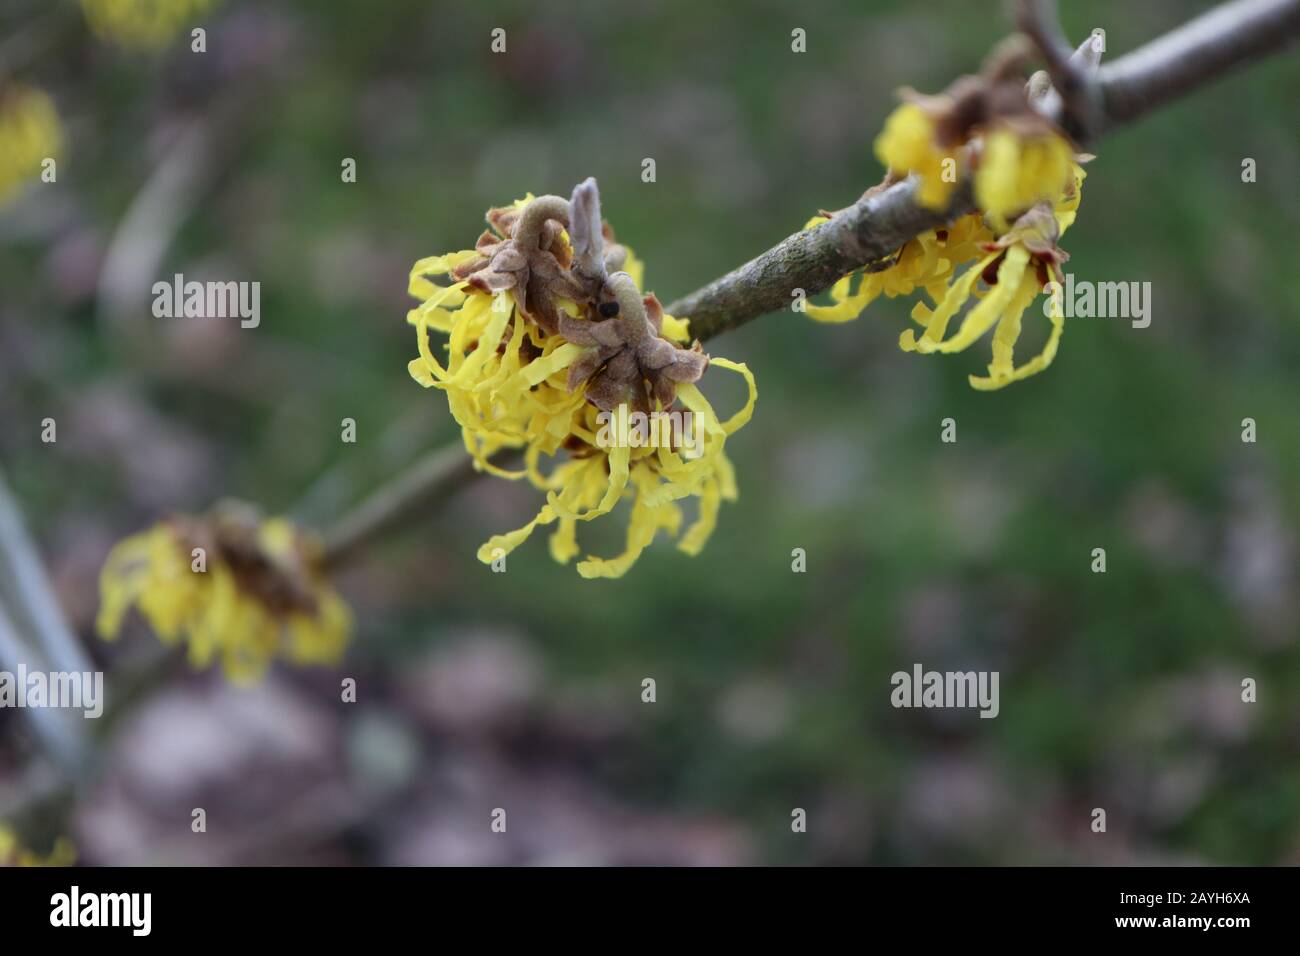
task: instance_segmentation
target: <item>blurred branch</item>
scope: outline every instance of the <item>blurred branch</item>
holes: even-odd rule
[[[47,763],[34,762],[25,769],[15,781],[0,786],[0,820],[10,820],[41,804],[63,797],[72,791],[66,776]]]
[[[57,670],[72,672],[91,671],[91,662],[72,633],[58,604],[36,548],[26,531],[18,505],[0,471],[0,595],[6,595],[19,612],[19,623],[28,626],[49,663]]]
[[[702,340],[789,305],[795,288],[810,296],[825,290],[840,277],[889,254],[920,233],[973,210],[968,195],[961,196],[942,215],[923,209],[914,202],[915,181],[909,180],[858,201],[826,223],[792,235],[737,269],[666,306],[668,313],[690,320],[691,333]],[[1300,35],[1300,0],[1233,0],[1102,68],[1094,81],[1100,116],[1084,125],[1102,133],[1194,91],[1244,62],[1279,50]],[[1067,69],[1066,46],[1053,10],[1037,2],[1021,4],[1021,25],[1041,44],[1043,58],[1059,77]],[[1061,91],[1063,102],[1078,101],[1077,89]]]
[[[360,546],[389,530],[423,506],[433,501],[445,499],[472,480],[476,474],[473,460],[468,457],[462,444],[458,442],[429,452],[342,517],[325,535],[326,563],[334,567],[351,557]]]
[[[1300,36],[1300,0],[1236,0],[1213,9],[1102,68],[1100,85],[1104,106],[1104,118],[1111,125],[1119,125],[1189,93],[1252,60],[1278,51]]]
[[[86,673],[92,670],[91,662],[72,633],[58,604],[36,548],[26,531],[19,508],[0,471],[0,663],[9,666],[23,665],[33,670],[55,670],[70,673]],[[80,718],[70,718],[67,713],[48,707],[26,709],[38,734],[65,768],[76,769],[84,755],[84,739]]]
[[[346,455],[322,471],[287,511],[301,524],[314,525],[326,516],[340,513],[347,502],[353,499],[365,476],[387,475],[399,470],[411,460],[411,449],[422,449],[432,440],[433,420],[427,407],[420,402],[407,409],[385,427],[374,447],[361,457]]]
[[[39,706],[23,708],[23,714],[29,720],[38,738],[61,767],[71,770],[78,766],[84,753],[79,729],[65,712],[51,707]],[[14,623],[0,601],[0,666],[16,670],[20,665],[34,671],[48,670],[48,663],[22,640]]]
[[[1037,107],[1054,119],[1077,141],[1083,143],[1094,139],[1102,124],[1102,96],[1097,78],[1102,46],[1089,37],[1076,51],[1072,49],[1059,21],[1055,0],[1018,0],[1016,22],[1021,32],[1032,41],[1047,69],[1051,94]]]
[[[915,202],[916,179],[909,179],[862,198],[824,224],[792,234],[766,252],[702,288],[668,305],[665,310],[673,316],[690,319],[690,332],[702,341],[761,316],[790,306],[796,288],[810,296],[820,292],[851,271],[885,257],[916,236],[974,210],[969,191],[960,191],[952,205],[942,213],[927,209]]]
[[[0,85],[40,60],[65,41],[81,33],[83,22],[79,10],[71,3],[52,4],[46,14],[12,33],[0,43]]]
[[[206,118],[199,118],[183,130],[165,152],[151,176],[132,201],[116,230],[106,252],[97,298],[100,316],[116,326],[130,322],[134,328],[142,324],[136,311],[146,302],[167,251],[181,227],[215,177],[228,148],[221,148],[228,132]]]

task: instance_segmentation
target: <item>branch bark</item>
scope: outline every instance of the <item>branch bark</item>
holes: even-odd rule
[[[384,533],[428,503],[446,498],[471,481],[476,474],[473,461],[466,452],[462,443],[458,441],[429,452],[387,484],[381,486],[351,511],[345,514],[325,535],[325,561],[328,566],[335,568],[349,559],[369,540]]]
[[[1100,83],[1106,122],[1111,126],[1125,123],[1213,81],[1253,59],[1277,52],[1300,36],[1300,0],[1236,0],[1213,9],[1101,68]]]
[[[968,195],[962,196],[941,216],[919,207],[914,200],[915,183],[909,180],[856,203],[827,223],[795,234],[724,276],[666,306],[669,314],[690,320],[691,333],[703,340],[789,305],[795,288],[811,296],[825,290],[843,275],[891,253],[918,234],[973,210]],[[1104,131],[1130,121],[1159,106],[1186,95],[1248,61],[1281,49],[1300,35],[1300,0],[1233,0],[1101,68],[1096,84],[1102,106],[1099,130]]]
[[[691,335],[703,341],[762,315],[787,308],[800,288],[808,297],[822,291],[853,270],[890,255],[913,237],[973,211],[970,192],[961,190],[946,212],[934,212],[915,202],[916,180],[909,179],[858,201],[826,223],[793,234],[748,263],[667,306],[667,313],[690,320]]]
[[[27,531],[17,499],[10,492],[4,476],[0,471],[0,666],[85,674],[94,670],[89,657],[70,628],[56,597],[37,548]],[[85,732],[82,720],[56,708],[37,707],[26,710],[42,740],[65,769],[76,770],[85,756]]]

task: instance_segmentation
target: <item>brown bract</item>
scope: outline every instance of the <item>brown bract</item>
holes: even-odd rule
[[[610,277],[605,287],[618,307],[618,316],[600,321],[580,320],[564,315],[560,321],[560,332],[568,341],[590,349],[570,367],[568,385],[570,392],[585,382],[587,400],[602,410],[611,411],[624,403],[635,411],[651,412],[656,398],[665,410],[675,403],[677,384],[698,381],[708,366],[708,357],[697,340],[691,349],[679,347],[662,337],[663,308],[653,293],[643,298],[628,273],[619,272]]]
[[[588,198],[595,192],[594,180],[589,180],[574,190],[574,204],[554,194],[534,198],[521,211],[512,206],[490,209],[486,216],[489,226],[474,245],[479,256],[456,267],[451,274],[457,281],[467,281],[471,288],[489,294],[513,290],[520,312],[549,333],[557,333],[560,313],[556,299],[568,299],[583,305],[598,304],[606,268],[619,268],[626,259],[626,249],[614,242],[613,230],[599,219],[599,203]],[[596,242],[585,239],[594,212]],[[561,240],[564,229],[570,229],[572,246]]]
[[[966,143],[978,129],[997,123],[1006,126],[1021,139],[1026,140],[1052,134],[1071,139],[1062,129],[1034,105],[1044,92],[1038,88],[1042,81],[1036,74],[1027,85],[1023,77],[1023,69],[1033,50],[1022,37],[1012,37],[992,53],[979,74],[960,76],[942,93],[935,95],[922,94],[910,88],[900,89],[900,97],[924,110],[934,122],[937,142],[941,147],[952,148]]]
[[[569,202],[558,196],[542,196],[534,199],[519,213],[512,207],[492,209],[487,216],[491,228],[483,232],[475,247],[480,256],[453,269],[452,278],[467,281],[472,288],[488,294],[513,290],[520,312],[552,334],[558,327],[557,297],[581,301],[591,296],[591,288],[570,271],[571,254],[560,235],[568,225]]]
[[[979,128],[985,128],[995,123],[1006,126],[1020,138],[1026,140],[1053,134],[1068,138],[1060,128],[1031,105],[1023,81],[1018,79],[993,82],[981,76],[964,76],[957,79],[945,92],[935,95],[921,94],[909,88],[900,91],[901,98],[923,109],[934,122],[937,142],[941,147],[952,148],[966,143]]]
[[[315,613],[317,606],[313,587],[319,576],[320,557],[303,538],[297,536],[293,551],[286,555],[268,553],[258,540],[258,530],[261,520],[256,508],[241,502],[224,501],[205,516],[175,516],[170,520],[178,538],[187,549],[202,547],[212,560],[219,560],[229,568],[240,591],[257,600],[269,611],[276,614],[285,614],[296,611]]]
[[[709,362],[698,340],[691,349],[679,347],[662,336],[663,309],[655,295],[642,296],[629,274],[618,271],[626,261],[628,251],[614,241],[614,233],[600,217],[599,191],[591,177],[574,188],[571,201],[552,195],[536,197],[520,210],[510,207],[491,209],[486,216],[490,226],[475,244],[478,256],[452,270],[453,277],[488,295],[511,290],[522,314],[548,332],[588,350],[569,368],[568,385],[570,392],[585,384],[587,400],[600,409],[611,412],[623,403],[638,411],[651,412],[656,399],[665,410],[674,404],[678,384],[698,381]],[[578,303],[584,315],[578,319],[557,307],[559,298]],[[562,231],[568,230],[569,243],[563,242]]]
[[[1038,268],[1040,283],[1046,285],[1048,271],[1056,281],[1063,284],[1065,279],[1060,265],[1069,259],[1069,254],[1057,245],[1060,234],[1059,224],[1053,212],[1051,204],[1045,201],[1036,205],[1019,217],[1009,231],[993,242],[984,244],[985,251],[1004,250],[1017,243],[1021,244],[1031,253]],[[984,280],[990,284],[996,281],[996,266],[1000,263],[1000,258],[985,269]],[[990,275],[994,277],[992,281],[988,280]]]

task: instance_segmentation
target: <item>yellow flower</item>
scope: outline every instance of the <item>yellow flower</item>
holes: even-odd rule
[[[878,271],[863,271],[852,273],[839,279],[829,290],[833,305],[806,304],[805,311],[814,320],[825,323],[840,323],[857,318],[868,305],[882,294],[889,298],[910,295],[918,288],[925,289],[932,298],[946,290],[946,281],[958,265],[984,255],[983,244],[994,238],[977,213],[960,218],[949,227],[925,232],[903,245],[887,267]],[[823,215],[809,221],[805,228],[827,220]],[[855,278],[858,282],[856,293],[851,289]]]
[[[734,470],[723,449],[727,438],[751,419],[757,396],[756,381],[746,365],[714,357],[710,364],[740,373],[749,387],[746,404],[726,421],[720,421],[711,405],[694,384],[679,384],[677,394],[690,413],[699,417],[703,425],[703,450],[696,458],[687,457],[669,443],[642,447],[606,446],[601,440],[596,408],[586,404],[573,425],[569,459],[544,476],[537,466],[541,450],[533,446],[526,455],[526,472],[533,485],[547,492],[547,502],[532,521],[515,531],[493,537],[479,548],[478,556],[485,564],[504,556],[526,540],[537,527],[559,523],[549,542],[553,559],[564,564],[577,555],[576,524],[609,513],[622,498],[631,497],[632,507],[624,552],[610,560],[591,557],[579,562],[576,569],[583,578],[621,577],[662,529],[670,536],[678,536],[683,514],[676,502],[691,495],[700,498],[698,519],[679,537],[677,548],[690,555],[698,554],[714,530],[720,503],[737,499]],[[562,379],[564,365],[551,374]]]
[[[905,330],[899,339],[903,351],[924,353],[962,351],[996,325],[988,377],[970,376],[973,388],[996,389],[1045,369],[1055,356],[1063,330],[1063,315],[1055,298],[1047,314],[1053,328],[1041,354],[1018,367],[1012,358],[1024,314],[1051,276],[1061,279],[1060,264],[1069,257],[1058,247],[1058,239],[1075,220],[1084,173],[1075,161],[1074,145],[1045,113],[1039,111],[1019,75],[1019,57],[1010,52],[991,59],[981,75],[961,77],[936,97],[903,90],[904,103],[891,114],[875,143],[876,154],[889,169],[884,181],[873,189],[884,189],[905,173],[918,179],[916,202],[931,209],[947,209],[959,176],[956,161],[973,167],[972,195],[977,211],[943,228],[924,232],[903,245],[890,260],[840,278],[830,290],[831,305],[807,305],[809,317],[822,322],[848,322],[879,296],[909,295],[922,288],[934,306],[919,302],[910,313],[923,331]],[[947,327],[972,297],[979,299],[951,337]],[[958,277],[955,268],[974,259],[974,264]]]
[[[41,856],[23,847],[12,830],[4,826],[0,826],[0,867],[10,866],[27,867],[70,867],[76,862],[76,852],[74,846],[68,839],[61,837],[56,840],[49,854]]]
[[[450,276],[483,257],[477,248],[417,260],[410,274],[409,292],[423,303],[408,312],[407,321],[416,328],[419,356],[408,363],[408,372],[423,387],[444,390],[468,451],[479,469],[508,478],[522,477],[524,472],[503,470],[489,460],[499,451],[536,445],[552,455],[569,435],[572,416],[584,405],[584,395],[553,387],[538,375],[539,370],[556,361],[554,353],[566,345],[566,340],[527,320],[517,305],[517,289],[484,294],[465,279],[440,286],[433,279]],[[429,334],[431,330],[447,334],[445,361],[435,356]],[[639,282],[642,265],[628,252],[625,267]],[[555,239],[564,259],[572,257],[566,230]],[[507,207],[519,214],[534,198],[531,193]],[[579,312],[574,303],[561,301],[558,308],[573,316]],[[518,374],[528,365],[530,379]]]
[[[985,135],[975,171],[974,186],[976,203],[997,229],[1005,229],[1008,222],[1040,201],[1056,199],[1067,187],[1074,167],[1073,148],[1063,137],[1049,133],[1025,139],[1009,128],[994,128]]]
[[[196,25],[196,19],[217,4],[217,0],[81,0],[83,11],[93,31],[102,38],[116,42],[125,47],[144,49],[157,49],[165,46],[180,32]]]
[[[975,130],[978,147],[974,176],[975,203],[997,229],[1005,229],[1009,221],[1041,200],[1052,200],[1062,192],[1070,178],[1074,155],[1073,147],[1066,139],[1043,124],[1012,122]],[[913,103],[903,103],[892,113],[875,144],[876,154],[894,174],[913,173],[920,179],[916,200],[924,207],[941,210],[947,207],[958,180],[956,161],[960,158],[960,145],[946,149],[938,144],[936,122],[924,108]]]
[[[889,170],[899,174],[912,173],[918,176],[920,183],[917,194],[918,203],[928,208],[939,210],[946,208],[959,179],[957,165],[957,144],[950,148],[939,145],[936,124],[928,112],[914,103],[905,103],[894,109],[874,144],[875,154]]]
[[[550,544],[551,557],[563,564],[578,556],[576,524],[609,513],[623,497],[633,501],[625,552],[612,559],[589,557],[576,566],[583,577],[621,577],[661,529],[676,535],[683,517],[676,502],[691,495],[700,498],[699,519],[679,538],[679,549],[696,554],[714,528],[719,502],[736,498],[734,473],[723,452],[726,437],[748,421],[757,394],[747,367],[714,358],[712,363],[743,375],[751,392],[746,406],[724,424],[694,384],[710,361],[697,347],[689,350],[688,322],[663,313],[656,298],[639,293],[644,267],[626,247],[613,244],[612,232],[600,224],[594,181],[575,189],[573,206],[555,197],[525,198],[488,214],[491,227],[474,248],[418,261],[411,272],[410,292],[423,303],[407,314],[417,333],[418,356],[407,369],[421,386],[442,390],[477,468],[502,477],[527,480],[548,496],[538,516],[521,529],[491,538],[478,552],[487,564],[518,547],[538,526],[556,525]],[[671,441],[646,447],[619,447],[600,441],[600,412],[630,405],[645,412],[668,410],[678,400],[704,424],[701,454],[687,458]],[[508,471],[490,459],[505,448],[523,452],[523,467]],[[570,240],[570,215],[590,217],[582,238]],[[445,357],[435,353],[429,332],[446,334]],[[545,473],[542,457],[559,459]],[[605,268],[591,266],[593,256],[601,256]],[[603,241],[592,244],[591,234],[603,233]]]
[[[37,177],[46,158],[58,158],[63,146],[63,132],[53,101],[43,91],[19,85],[0,86],[0,204],[5,203],[24,182]]]
[[[218,506],[209,516],[176,516],[118,543],[109,554],[100,577],[101,603],[96,629],[105,640],[118,637],[127,611],[135,605],[163,643],[185,642],[192,666],[205,667],[218,660],[230,679],[241,683],[259,679],[273,660],[282,659],[298,665],[337,663],[349,639],[352,624],[350,611],[325,578],[319,542],[281,517],[261,520],[248,507],[231,503]]]
[[[920,302],[913,309],[912,318],[925,328],[919,339],[910,328],[899,337],[903,351],[952,353],[966,349],[997,324],[992,343],[992,360],[987,377],[969,376],[970,385],[979,390],[995,390],[1039,372],[1051,365],[1059,346],[1064,320],[1059,306],[1047,310],[1052,329],[1041,353],[1021,366],[1014,365],[1013,350],[1021,332],[1022,317],[1054,273],[1059,278],[1059,263],[1068,258],[1057,246],[1058,238],[1073,221],[1081,196],[1082,169],[1075,164],[1070,183],[1054,207],[1041,203],[1019,218],[1013,230],[987,246],[987,254],[948,285],[933,309]],[[973,295],[982,298],[966,315],[956,333],[948,337],[948,325]],[[981,292],[977,286],[982,279],[988,290]]]

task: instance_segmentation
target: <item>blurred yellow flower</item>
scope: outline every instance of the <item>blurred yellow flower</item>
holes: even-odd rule
[[[0,205],[6,202],[25,182],[35,180],[41,171],[43,161],[48,158],[58,159],[63,147],[63,130],[52,98],[40,90],[16,84],[0,85]]]
[[[1075,164],[1073,147],[1062,137],[1051,133],[1025,139],[1009,128],[994,128],[984,136],[974,175],[975,201],[997,230],[1005,230],[1008,222],[1040,201],[1053,201],[1067,188]]]
[[[538,526],[555,524],[549,553],[562,564],[578,556],[576,524],[608,513],[625,497],[633,500],[625,551],[611,559],[588,557],[576,566],[583,577],[616,577],[624,574],[661,529],[676,536],[683,517],[677,501],[697,496],[700,516],[677,542],[681,550],[695,555],[713,531],[720,502],[736,498],[734,472],[723,452],[726,437],[748,421],[757,395],[753,377],[745,366],[713,358],[712,363],[743,375],[750,390],[745,408],[722,423],[694,383],[711,361],[698,348],[690,349],[688,323],[664,313],[654,297],[640,295],[644,267],[598,220],[587,229],[603,233],[603,267],[620,272],[583,272],[577,257],[592,244],[570,240],[568,204],[554,197],[527,197],[487,215],[491,228],[475,248],[419,260],[412,270],[409,291],[423,303],[408,313],[408,322],[416,327],[418,356],[407,369],[421,386],[442,390],[477,468],[505,478],[525,479],[548,496],[536,519],[510,533],[492,537],[478,551],[487,564],[519,547]],[[600,414],[622,405],[645,411],[667,411],[677,400],[703,424],[703,448],[692,458],[674,446],[614,447],[600,441]],[[524,452],[522,468],[507,471],[490,459],[505,448]],[[435,355],[430,330],[446,334],[445,359]],[[542,457],[561,458],[549,471],[542,470]]]
[[[973,187],[976,205],[995,229],[1005,230],[1009,222],[1039,201],[1051,200],[1062,192],[1069,181],[1074,158],[1074,147],[1045,121],[1027,122],[1021,116],[1006,122],[995,121],[966,130],[972,139],[947,146],[940,143],[940,125],[924,107],[908,101],[894,110],[874,145],[878,157],[893,174],[915,174],[919,180],[917,199],[922,206],[938,210],[946,208],[960,179],[958,164],[964,142],[975,142]]]
[[[23,847],[12,830],[0,824],[0,867],[10,866],[27,867],[71,867],[76,861],[76,852],[74,846],[68,839],[61,837],[56,840],[50,852],[43,857]]]
[[[197,25],[197,19],[216,5],[219,0],[81,0],[83,11],[93,31],[102,38],[130,48],[145,49],[157,49],[168,45],[178,33]]]
[[[112,640],[120,633],[126,612],[135,605],[163,643],[185,642],[192,665],[201,668],[218,661],[231,681],[254,682],[277,658],[299,665],[336,663],[347,645],[352,627],[351,613],[325,577],[319,541],[282,518],[262,519],[249,507],[228,502],[202,517],[175,516],[118,543],[108,556],[100,577],[101,605],[96,626],[101,637]]]
[[[896,108],[887,119],[884,128],[874,143],[875,154],[888,169],[897,174],[916,174],[920,181],[917,196],[918,203],[928,208],[938,210],[946,208],[958,183],[958,142],[947,147],[939,144],[936,124],[928,112],[914,103],[904,103]]]

